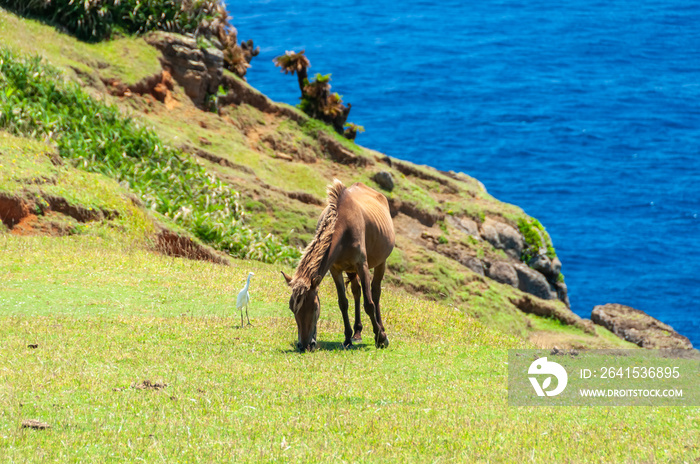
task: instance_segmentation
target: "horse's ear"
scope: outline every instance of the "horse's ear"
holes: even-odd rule
[[[323,276],[319,275],[313,279],[311,286],[311,288],[317,288],[320,284],[322,280]]]
[[[292,278],[282,271],[281,272],[283,276],[286,281],[287,284],[290,285],[292,280]]]

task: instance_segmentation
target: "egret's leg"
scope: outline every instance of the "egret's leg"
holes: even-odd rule
[[[240,308],[241,314],[241,328],[243,328],[243,307]]]
[[[248,306],[247,303],[245,307],[246,309],[246,316],[248,323],[249,326],[253,326],[252,325],[250,322],[248,314]]]

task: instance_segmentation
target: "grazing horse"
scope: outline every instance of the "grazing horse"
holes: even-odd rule
[[[295,317],[298,329],[297,347],[302,351],[315,349],[317,323],[320,313],[320,302],[318,296],[318,286],[329,270],[335,283],[339,305],[343,318],[345,339],[343,345],[350,346],[353,340],[361,340],[361,329],[359,306],[360,290],[364,298],[364,308],[372,323],[377,348],[387,347],[389,342],[384,329],[380,310],[381,282],[385,271],[386,261],[393,249],[395,242],[394,230],[387,200],[383,195],[361,183],[355,183],[347,189],[340,180],[335,179],[332,185],[328,185],[328,203],[319,220],[315,236],[306,249],[292,278],[281,272],[292,290],[289,306]],[[355,335],[350,325],[345,283],[343,279],[343,271],[348,275],[355,301]],[[370,276],[370,269],[374,269],[374,277]]]

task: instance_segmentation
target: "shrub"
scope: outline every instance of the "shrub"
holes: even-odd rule
[[[530,219],[520,218],[518,221],[518,227],[524,238],[525,242],[525,246],[521,256],[521,261],[528,263],[531,259],[539,254],[541,249],[546,249],[545,255],[552,259],[556,257],[556,252],[552,244],[551,239],[545,229],[539,221],[535,219]]]
[[[238,201],[238,194],[197,164],[190,156],[165,145],[154,131],[141,126],[131,119],[123,116],[116,107],[107,105],[92,98],[74,83],[64,83],[58,70],[42,63],[40,58],[23,59],[4,49],[0,49],[0,127],[12,133],[54,140],[62,157],[71,160],[75,166],[89,171],[103,173],[136,191],[150,208],[172,219],[186,228],[205,242],[234,256],[270,262],[291,263],[299,257],[299,251],[283,244],[275,237],[252,230],[244,224],[244,213]]]

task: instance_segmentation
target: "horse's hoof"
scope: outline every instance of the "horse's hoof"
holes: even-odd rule
[[[343,347],[346,349],[351,348],[353,345],[352,341],[344,341],[343,343]]]
[[[362,341],[362,336],[360,334],[356,334],[352,337],[352,341],[357,342]]]
[[[387,348],[389,345],[389,341],[387,336],[385,335],[381,335],[376,338],[375,343],[376,348],[380,349]]]

